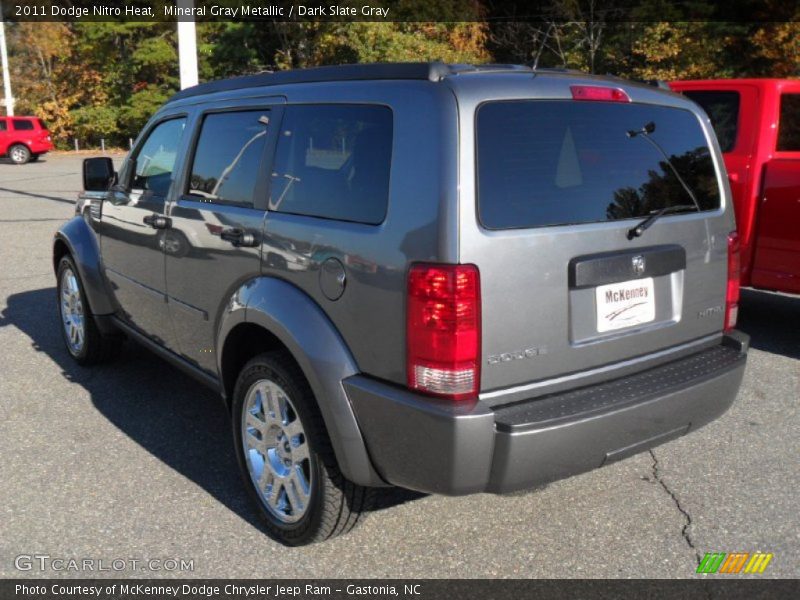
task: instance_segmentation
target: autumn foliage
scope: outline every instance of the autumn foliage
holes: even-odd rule
[[[460,63],[525,62],[544,67],[564,67],[643,80],[730,77],[800,77],[800,8],[792,19],[769,23],[771,0],[764,3],[764,16],[751,21],[702,20],[716,10],[711,3],[692,2],[664,5],[654,0],[642,3],[631,21],[621,21],[612,1],[570,0],[535,3],[535,20],[497,12],[496,3],[476,0],[394,0],[394,15],[416,20],[389,22],[322,23],[238,22],[198,24],[198,48],[201,80],[279,69],[354,62],[440,60]],[[13,84],[18,114],[35,114],[45,119],[60,146],[75,137],[85,144],[97,144],[100,138],[122,144],[137,133],[149,116],[179,87],[175,24],[171,23],[106,23],[24,23],[6,24]]]

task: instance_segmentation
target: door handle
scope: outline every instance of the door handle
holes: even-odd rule
[[[154,229],[166,229],[171,227],[171,219],[163,215],[155,214],[151,214],[143,218],[143,223],[149,226]]]
[[[237,228],[225,228],[220,233],[220,238],[230,243],[235,247],[254,247],[258,245],[258,241],[253,233],[246,232],[245,230]]]

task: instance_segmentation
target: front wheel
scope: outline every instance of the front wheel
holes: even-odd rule
[[[247,363],[238,377],[234,394],[233,419],[237,458],[244,477],[246,487],[271,535],[286,545],[297,546],[321,541],[350,531],[356,524],[372,498],[372,490],[354,484],[346,479],[339,470],[325,427],[314,397],[302,373],[288,354],[281,352],[270,352],[258,356]]]
[[[107,338],[102,336],[90,311],[78,270],[70,256],[65,256],[60,260],[57,275],[57,286],[58,306],[63,339],[70,355],[81,365],[89,365],[101,362],[114,356],[121,342],[116,338]]]
[[[31,152],[25,145],[19,144],[15,144],[8,149],[8,155],[12,162],[19,165],[27,163],[31,157]]]

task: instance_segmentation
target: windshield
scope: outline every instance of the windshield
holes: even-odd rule
[[[482,224],[491,229],[510,229],[609,221],[644,217],[663,208],[687,204],[687,192],[680,179],[694,192],[700,211],[715,210],[721,205],[718,182],[705,137],[696,117],[689,111],[662,106],[622,103],[530,100],[486,103],[479,108],[477,117],[478,207]],[[627,132],[640,130],[646,122],[656,125],[649,137],[661,148],[668,159],[648,143],[629,136]]]

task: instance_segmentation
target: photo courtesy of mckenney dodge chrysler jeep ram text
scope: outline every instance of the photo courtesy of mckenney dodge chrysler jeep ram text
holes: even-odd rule
[[[738,394],[749,340],[735,329],[739,292],[738,246],[731,200],[720,151],[707,118],[693,102],[670,92],[617,79],[504,65],[477,66],[409,63],[341,66],[249,76],[201,85],[179,92],[153,116],[116,174],[108,158],[87,159],[76,216],[57,232],[53,247],[62,330],[69,354],[85,366],[109,357],[127,336],[220,392],[232,417],[236,453],[248,492],[274,538],[293,545],[323,540],[352,529],[379,487],[393,486],[446,495],[514,491],[591,470],[695,430],[724,413]]]

